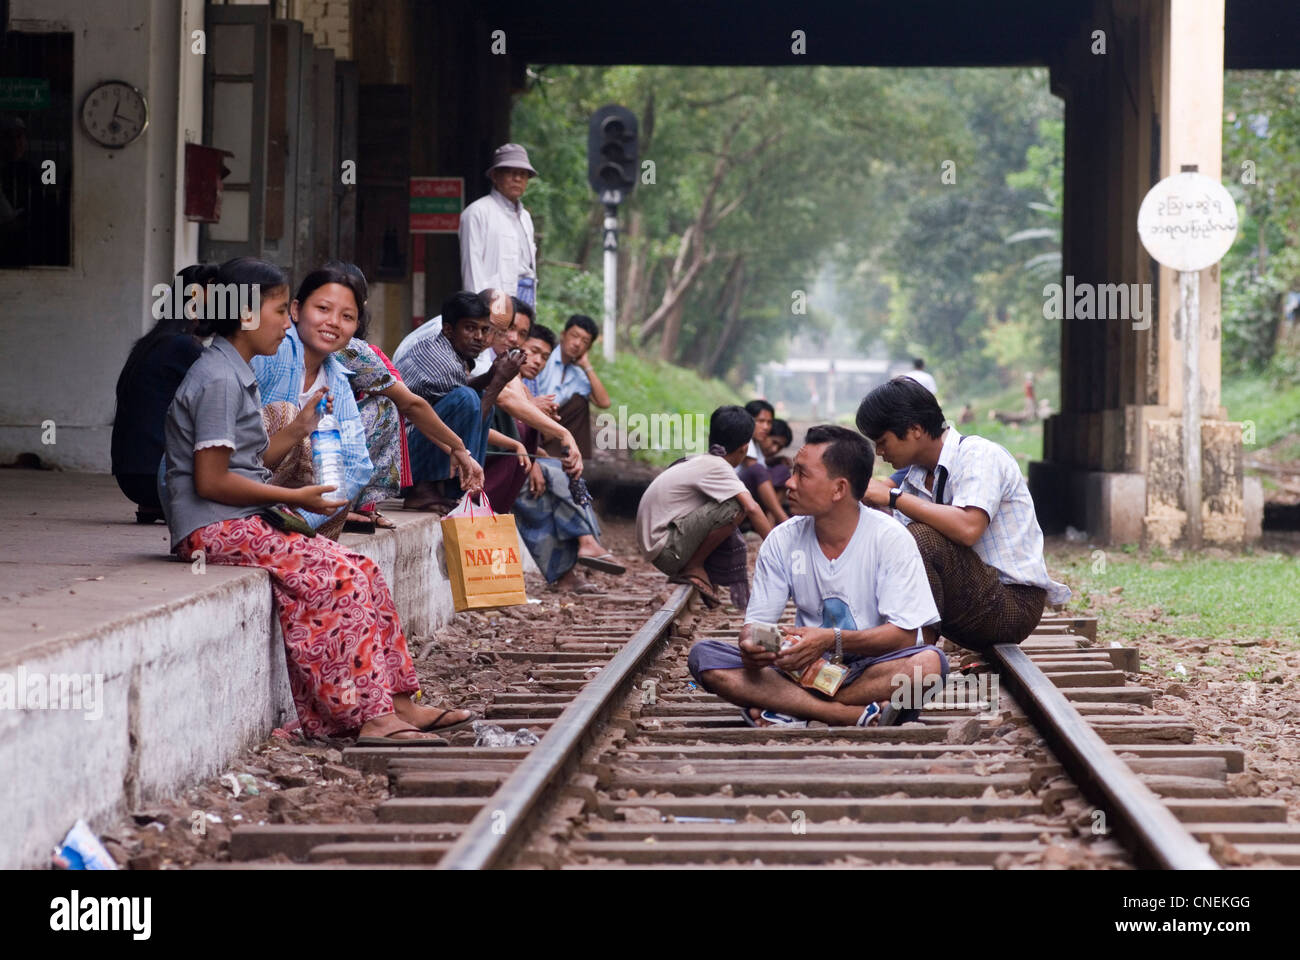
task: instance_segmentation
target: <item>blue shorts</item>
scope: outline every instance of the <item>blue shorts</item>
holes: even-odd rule
[[[703,685],[701,674],[706,671],[720,669],[743,669],[743,661],[737,644],[718,640],[704,640],[693,645],[688,656],[688,669],[697,682]],[[928,651],[934,651],[939,655],[941,674],[945,680],[949,672],[949,666],[946,656],[937,646],[925,644],[907,647],[874,657],[870,656],[845,656],[843,662],[848,669],[843,686],[847,686],[860,677],[865,670],[877,663],[907,658]],[[778,670],[778,675],[787,676]]]

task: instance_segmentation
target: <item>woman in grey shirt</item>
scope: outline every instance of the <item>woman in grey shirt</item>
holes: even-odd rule
[[[285,515],[264,508],[280,503],[318,514],[332,514],[345,504],[327,498],[334,487],[317,485],[293,489],[270,485],[266,463],[276,464],[314,428],[321,389],[295,420],[269,440],[263,426],[259,388],[249,362],[254,356],[274,356],[289,327],[289,280],[277,266],[254,258],[238,258],[222,265],[217,281],[221,289],[238,291],[238,304],[219,295],[199,331],[217,336],[190,369],[169,410],[166,426],[166,512],[174,550],[185,560],[201,554],[206,562],[261,567],[269,571],[284,639],[292,693],[305,736],[332,737],[357,733],[362,744],[427,744],[431,734],[464,726],[474,718],[466,711],[415,705],[411,695],[420,689],[389,589],[374,562],[326,538],[282,529]]]

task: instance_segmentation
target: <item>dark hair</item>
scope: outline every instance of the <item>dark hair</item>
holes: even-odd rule
[[[217,277],[217,264],[199,263],[185,267],[177,274],[180,283],[182,308],[178,316],[165,316],[157,320],[154,326],[133,344],[117,382],[116,393],[120,404],[126,387],[136,375],[140,365],[152,349],[163,341],[176,336],[193,335],[201,318],[189,318],[185,312],[188,301],[185,290],[192,285],[204,287]]]
[[[327,261],[322,265],[322,269],[338,269],[348,274],[359,288],[361,298],[358,302],[358,330],[355,336],[359,339],[366,339],[366,332],[368,328],[369,315],[367,306],[368,298],[368,283],[364,274],[358,266],[350,262],[334,259]]]
[[[761,399],[755,399],[748,402],[744,408],[750,415],[756,419],[760,413],[765,411],[774,416],[775,410],[772,404],[765,400]]]
[[[566,332],[571,328],[576,326],[588,333],[591,337],[593,342],[599,337],[599,328],[595,321],[589,316],[578,314],[570,316],[565,325],[564,330]]]
[[[231,259],[221,264],[212,283],[228,291],[223,299],[223,290],[215,290],[211,302],[205,301],[205,318],[199,322],[196,332],[200,337],[214,334],[229,337],[241,328],[240,312],[246,305],[243,292],[256,285],[260,300],[282,289],[289,290],[289,276],[277,265],[255,257],[244,256]],[[238,308],[227,309],[231,304]]]
[[[454,329],[461,319],[468,318],[481,318],[490,316],[490,309],[487,301],[482,295],[471,291],[462,290],[455,293],[444,300],[441,311],[442,322],[445,327],[449,326]]]
[[[901,440],[913,425],[918,426],[932,438],[939,438],[945,426],[943,412],[933,394],[925,387],[909,377],[896,377],[872,390],[861,402],[856,415],[856,425],[866,438],[879,438],[887,429]]]
[[[779,438],[783,437],[785,440],[785,445],[789,445],[793,439],[793,434],[788,422],[783,419],[774,419],[769,430],[769,438]]]
[[[528,332],[526,339],[538,339],[543,341],[549,345],[552,349],[555,347],[557,340],[555,333],[547,327],[537,323],[533,323]]]
[[[304,277],[297,290],[294,298],[301,306],[318,289],[328,284],[335,283],[342,285],[352,293],[357,307],[357,328],[353,336],[365,340],[367,332],[367,319],[364,307],[367,295],[367,288],[363,275],[357,269],[348,270],[349,265],[334,261],[313,270]]]
[[[874,468],[875,452],[873,445],[869,440],[847,428],[836,425],[824,424],[811,427],[804,437],[804,446],[826,444],[821,459],[830,477],[847,479],[855,500],[860,500],[865,493]]]
[[[535,309],[530,305],[516,297],[511,297],[513,302],[515,314],[524,314],[529,320],[530,324],[536,320],[536,316]]]
[[[925,363],[924,359],[918,357],[913,359],[914,369],[919,370],[924,369]]]
[[[734,405],[727,405],[715,409],[710,417],[709,438],[709,445],[719,444],[729,453],[748,444],[753,437],[754,419],[744,408]]]

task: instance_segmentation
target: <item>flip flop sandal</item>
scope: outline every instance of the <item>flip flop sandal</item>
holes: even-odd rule
[[[438,721],[454,711],[447,709],[443,709],[437,720],[418,728],[421,732],[428,733],[442,733],[454,731],[473,723],[476,717],[472,715],[468,718],[464,720],[453,724],[445,725],[438,725]]]
[[[885,718],[886,712],[894,709],[892,704],[887,707],[885,711],[882,711],[878,703],[871,702],[864,710],[854,725],[860,727],[891,725],[886,723]]]
[[[679,575],[669,579],[669,583],[693,586],[699,594],[707,609],[714,609],[721,605],[721,599],[699,577]]]
[[[343,526],[343,532],[348,533],[374,534],[376,531],[376,522],[372,520],[365,521],[361,520],[346,520]]]
[[[353,745],[359,747],[434,747],[449,746],[449,742],[441,737],[416,737],[396,738],[390,736],[374,736],[358,737]],[[394,731],[396,733],[413,733],[418,731],[413,729]]]
[[[626,573],[626,567],[616,561],[612,553],[608,552],[597,557],[577,556],[577,563],[598,571],[615,575],[622,575]]]
[[[374,511],[373,514],[376,527],[382,529],[397,529],[397,524],[378,511]]]
[[[744,708],[741,713],[745,721],[750,727],[759,728],[766,726],[800,728],[808,728],[808,722],[794,717],[771,710],[763,710],[760,714],[760,719],[764,720],[767,724],[760,724],[750,715],[749,708]]]

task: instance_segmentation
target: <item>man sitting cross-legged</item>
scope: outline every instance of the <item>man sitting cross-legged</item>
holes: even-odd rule
[[[670,577],[670,582],[694,584],[706,606],[716,607],[720,601],[713,589],[714,582],[740,586],[741,599],[747,599],[748,585],[745,542],[736,532],[741,519],[747,516],[759,536],[767,536],[771,529],[767,517],[733,471],[746,453],[754,428],[753,418],[739,406],[722,406],[711,414],[708,453],[682,459],[666,469],[648,486],[639,503],[636,522],[637,542],[645,558]],[[738,600],[736,586],[731,587],[733,601]]]
[[[1045,602],[1062,603],[1070,598],[1070,588],[1049,578],[1043,555],[1043,538],[1026,482],[1014,457],[1002,446],[978,436],[963,436],[944,422],[944,415],[933,394],[913,379],[899,376],[875,389],[861,402],[856,418],[858,429],[874,442],[882,457],[904,473],[897,485],[872,479],[863,500],[870,505],[891,510],[906,526],[919,549],[942,622],[941,635],[966,648],[981,651],[996,643],[1021,643],[1039,622]]]
[[[905,710],[891,708],[895,675],[908,675],[912,690],[933,692],[942,686],[922,679],[948,674],[944,653],[923,639],[933,639],[938,615],[916,544],[896,521],[859,503],[870,477],[875,456],[869,442],[845,427],[822,425],[809,429],[786,486],[793,517],[774,529],[759,551],[751,598],[738,644],[705,640],[692,646],[687,662],[691,673],[703,687],[743,708],[750,725],[804,725],[811,719],[838,726],[902,723],[918,715],[916,699],[904,700]],[[839,652],[847,672],[836,694],[830,698],[791,680],[785,671],[800,671]],[[777,623],[789,598],[796,604],[796,626],[783,631],[792,644],[775,654],[754,643],[754,622]]]

